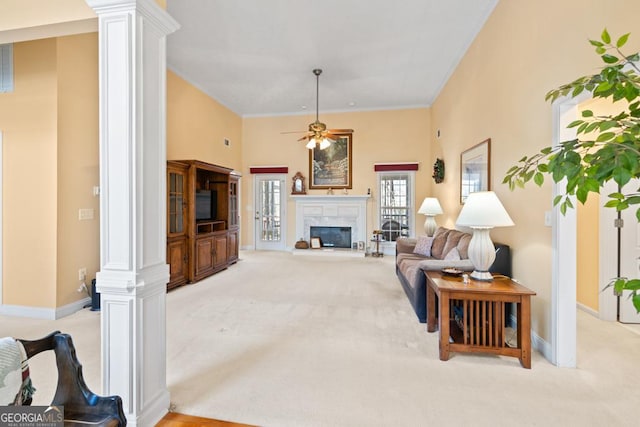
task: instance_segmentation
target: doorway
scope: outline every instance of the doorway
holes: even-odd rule
[[[600,235],[601,247],[600,261],[601,267],[600,281],[601,289],[614,277],[638,278],[640,270],[640,224],[635,215],[636,207],[632,206],[621,212],[618,220],[618,214],[614,209],[601,207]],[[599,316],[600,320],[617,321],[624,323],[640,324],[640,316],[629,298],[630,292],[626,290],[622,296],[615,296],[612,289],[608,289],[599,295]],[[640,180],[636,179],[631,181],[622,189],[623,193],[634,192],[640,184]],[[608,182],[601,194],[609,194],[618,191],[617,184]],[[613,253],[620,253],[619,261],[610,255]],[[620,229],[613,226],[616,222],[620,225]],[[602,205],[607,201],[603,199]]]
[[[275,250],[284,251],[286,248],[286,215],[285,184],[286,174],[261,174],[255,176],[254,186],[255,192],[255,234],[254,238],[256,250]]]
[[[558,208],[554,208],[552,226],[553,268],[552,279],[551,342],[550,354],[543,353],[555,364],[560,367],[576,367],[576,271],[577,267],[576,256],[576,236],[577,220],[575,209],[568,209],[566,215],[561,215]],[[615,210],[601,207],[600,211],[599,232],[600,269],[599,282],[601,288],[613,277],[617,277],[617,264],[611,254],[617,252],[617,237],[611,230],[616,215]],[[553,128],[553,146],[557,145],[562,141],[575,138],[575,130],[567,128],[568,124],[580,117],[580,104],[592,99],[589,93],[578,97],[559,99],[553,106],[552,124]],[[618,298],[607,292],[600,292],[599,297],[598,317],[602,320],[616,321],[618,317]],[[630,262],[635,272],[629,274],[637,275],[640,267],[640,262],[637,258],[640,254],[640,226],[634,220],[633,223],[636,237],[634,241],[637,253]],[[563,182],[553,185],[553,197],[563,192],[564,186]],[[605,186],[601,192],[605,195],[618,190]],[[634,234],[629,230],[625,235]],[[601,205],[606,202],[603,196]]]

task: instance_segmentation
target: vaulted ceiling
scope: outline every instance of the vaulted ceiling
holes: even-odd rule
[[[169,68],[238,114],[244,116],[290,114],[316,112],[316,79],[311,70],[321,67],[319,104],[320,112],[400,108],[429,106],[433,102],[496,5],[498,0],[179,0],[167,0],[167,11],[182,25],[179,30],[168,37],[167,55]]]

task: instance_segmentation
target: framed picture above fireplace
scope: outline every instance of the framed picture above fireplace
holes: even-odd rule
[[[329,147],[322,150],[317,147],[309,150],[309,189],[352,189],[352,134],[338,134],[336,141],[332,143]]]

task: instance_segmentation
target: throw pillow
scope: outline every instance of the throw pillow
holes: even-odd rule
[[[450,250],[445,257],[444,260],[449,261],[456,261],[461,260],[460,254],[457,248],[454,248]]]
[[[436,259],[442,259],[446,252],[442,252],[447,241],[448,235],[452,230],[439,226],[436,230],[433,237],[434,238],[431,249],[431,256]]]
[[[413,252],[415,254],[421,255],[429,257],[431,256],[431,249],[433,241],[433,237],[423,236],[419,236]]]

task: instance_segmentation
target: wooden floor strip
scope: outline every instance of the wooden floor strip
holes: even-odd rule
[[[173,412],[168,412],[163,418],[155,427],[255,427],[250,425],[224,421],[217,420],[187,415]]]

